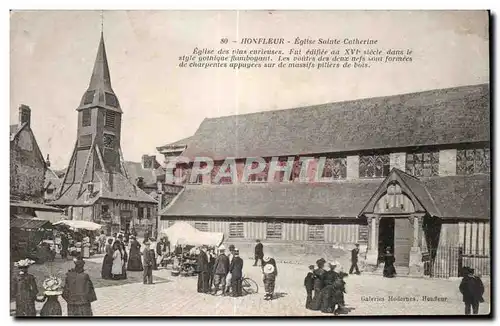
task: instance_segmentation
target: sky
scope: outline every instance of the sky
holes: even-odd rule
[[[489,82],[488,15],[486,11],[402,11],[398,12],[336,11],[104,11],[104,36],[113,89],[118,97],[123,111],[121,145],[125,160],[140,161],[143,154],[157,154],[156,147],[191,136],[205,118],[289,108],[340,101]],[[18,123],[18,105],[25,104],[32,108],[32,128],[44,157],[49,153],[52,167],[59,169],[67,167],[76,139],[77,119],[76,108],[88,86],[97,50],[101,28],[101,11],[12,11],[11,15],[10,50],[10,124]],[[404,64],[379,65],[369,69],[314,70],[292,69],[258,69],[244,70],[220,69],[187,69],[178,67],[178,57],[192,52],[195,47],[220,48],[220,39],[238,40],[243,37],[324,38],[376,38],[380,48],[412,49],[413,62]],[[246,48],[230,43],[227,48]],[[284,45],[282,49],[288,50],[291,45]],[[319,46],[303,46],[312,49]]]

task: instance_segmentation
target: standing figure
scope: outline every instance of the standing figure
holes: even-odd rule
[[[333,312],[337,315],[341,313],[344,309],[345,306],[344,295],[346,293],[345,288],[345,283],[344,278],[348,276],[348,274],[343,272],[344,271],[339,271],[341,272],[337,273],[337,277],[334,282],[333,289],[334,289],[333,294],[333,303],[332,308]]]
[[[158,270],[157,258],[156,253],[157,244],[155,239],[154,238],[150,238],[152,239],[149,239],[150,244],[150,248],[151,254],[153,258],[152,267],[153,270]]]
[[[119,241],[115,241],[113,245],[113,257],[112,255],[113,261],[111,271],[113,280],[118,280],[122,278],[122,271],[123,273],[122,267],[123,261],[121,249]]]
[[[484,286],[482,280],[478,276],[474,275],[474,270],[468,267],[464,267],[464,276],[459,287],[459,289],[463,296],[463,300],[465,307],[465,314],[470,316],[472,307],[472,314],[478,314],[479,310],[479,304],[484,301],[483,297],[484,291]]]
[[[61,233],[61,250],[60,252],[61,256],[63,259],[67,259],[68,253],[69,241],[66,234],[65,233]]]
[[[166,252],[166,246],[165,239],[161,237],[160,241],[157,242],[156,249],[157,263],[157,267],[162,261],[162,259]]]
[[[358,266],[359,245],[358,243],[357,243],[356,242],[355,247],[351,252],[351,266],[349,272],[349,274],[352,274],[355,268],[356,271],[357,276],[358,275],[360,274]]]
[[[15,298],[16,308],[16,317],[23,317],[36,316],[35,302],[38,292],[38,290],[35,277],[31,274],[28,273],[28,267],[35,262],[31,261],[33,260],[26,259],[15,262],[15,266],[19,268],[19,273],[12,282],[12,294]]]
[[[226,277],[226,285],[225,294],[229,294],[230,292],[232,280],[232,275],[230,270]],[[234,257],[235,246],[234,245],[230,245],[229,248],[229,252],[230,252],[228,256],[229,260],[230,265],[231,264]]]
[[[257,262],[260,260],[261,267],[263,265],[263,261],[262,260],[264,256],[263,248],[263,244],[257,238],[254,253],[255,251],[255,261],[253,266],[257,266]]]
[[[314,272],[314,265],[310,265],[309,267],[309,271],[304,280],[304,286],[306,290],[307,297],[306,298],[306,309],[311,309],[312,297],[312,295],[314,287],[314,277],[315,279]]]
[[[209,283],[209,276],[208,257],[206,251],[206,247],[202,246],[198,255],[197,261],[198,275],[198,280],[197,291],[200,293],[208,293],[209,291],[208,287]]]
[[[113,249],[112,245],[113,239],[109,238],[105,247],[105,255],[103,259],[102,267],[101,272],[101,277],[104,279],[112,279],[112,273],[111,273],[113,262]]]
[[[219,284],[221,287],[223,295],[225,290],[226,284],[226,277],[229,271],[229,258],[225,254],[225,248],[222,244],[219,248],[219,255],[215,261],[213,271],[214,269],[214,283],[215,289],[213,295],[216,295],[219,289]]]
[[[121,279],[127,279],[127,268],[126,268],[128,260],[128,255],[126,250],[126,246],[123,239],[123,235],[121,233],[118,237],[119,241],[118,242],[122,257],[122,268]]]
[[[273,296],[275,287],[276,278],[278,273],[276,264],[275,259],[268,256],[266,256],[263,260],[264,263],[262,267],[263,275],[263,281],[265,290],[265,294],[264,299],[267,300],[271,300]]]
[[[130,251],[130,255],[127,266],[127,270],[130,271],[143,271],[143,269],[141,255],[140,249],[141,247],[140,243],[137,241],[135,236],[131,236]]]
[[[101,231],[101,235],[100,233],[98,240],[99,242],[99,246],[98,253],[102,253],[105,252],[106,238],[105,232],[103,231]]]
[[[388,247],[385,254],[384,259],[385,263],[384,265],[383,276],[388,278],[392,278],[396,276],[396,271],[394,265],[395,260],[394,256],[391,252],[390,247]]]
[[[333,301],[334,283],[339,275],[334,271],[338,263],[336,262],[326,264],[328,270],[323,273],[323,286],[320,293],[320,308],[321,312],[326,313],[333,313],[333,305],[334,307]]]
[[[67,303],[68,316],[91,316],[93,315],[91,307],[91,303],[97,300],[93,284],[88,274],[84,272],[84,266],[85,262],[78,258],[75,262],[75,268],[71,270],[66,274],[66,278],[62,296]]]
[[[208,259],[209,277],[209,290],[211,291],[213,285],[214,277],[214,267],[216,258],[215,255],[213,248],[210,248],[208,251]]]
[[[147,239],[143,242],[145,247],[143,252],[144,266],[143,280],[144,284],[153,284],[153,277],[152,273],[153,267],[154,258],[153,253],[150,247],[150,243]]]
[[[311,305],[311,310],[320,310],[321,302],[321,296],[320,294],[323,287],[323,277],[325,272],[324,267],[326,261],[322,258],[316,262],[318,268],[314,270],[314,294],[313,299]]]
[[[238,297],[242,295],[242,281],[243,275],[242,271],[243,267],[243,261],[239,256],[239,251],[238,249],[234,249],[234,256],[230,265],[230,266],[229,270],[232,276],[231,279],[232,296],[234,297]]]

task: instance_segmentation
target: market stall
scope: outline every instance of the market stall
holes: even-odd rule
[[[67,233],[69,237],[69,246],[68,251],[71,256],[82,256],[83,258],[87,258],[96,253],[99,245],[96,240],[97,232],[101,229],[102,225],[90,221],[74,220],[62,220],[53,224],[59,230]]]
[[[55,253],[51,250],[50,246],[46,245],[44,241],[53,237],[53,225],[47,220],[17,216],[13,216],[10,221],[11,241],[11,258],[15,260],[28,258],[35,261],[37,263],[43,263],[46,261],[53,260]]]
[[[197,248],[204,245],[217,248],[224,242],[224,234],[215,232],[204,232],[196,229],[186,222],[177,222],[170,227],[159,232],[159,237],[167,236],[170,243],[175,248],[173,253],[169,257],[165,258],[173,261],[173,266],[172,275],[176,276],[180,275],[185,276],[190,276],[194,275],[197,268],[196,264],[197,260]]]

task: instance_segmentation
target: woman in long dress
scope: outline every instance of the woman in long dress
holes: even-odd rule
[[[389,278],[395,277],[396,273],[396,271],[394,265],[395,259],[393,254],[391,253],[390,248],[387,248],[386,251],[384,258],[385,263],[384,265],[383,276]]]
[[[140,251],[141,245],[136,239],[135,236],[131,236],[130,249],[129,253],[130,255],[127,266],[127,270],[130,271],[143,271],[143,267],[141,253]]]
[[[28,273],[28,267],[33,263],[26,259],[20,261],[16,263],[19,270],[19,274],[17,275],[12,283],[12,294],[15,298],[16,306],[16,317],[23,317],[36,316],[35,303],[38,292],[38,290],[35,277],[31,274]]]
[[[123,241],[120,241],[119,244],[120,249],[122,256],[122,268],[121,279],[127,279],[127,269],[128,255],[126,249],[126,247]]]
[[[113,244],[113,240],[108,238],[108,242],[105,247],[105,255],[103,259],[101,274],[102,279],[112,279],[112,271],[111,273],[113,262],[113,254],[114,252],[112,244]]]
[[[119,242],[115,241],[113,245],[113,261],[111,271],[113,280],[117,280],[122,278],[123,268],[123,260],[122,253],[121,251]]]
[[[338,276],[339,275],[335,272],[335,268],[337,265],[337,263],[327,263],[328,269],[323,275],[323,287],[320,293],[320,304],[321,304],[320,308],[321,312],[326,313],[333,313],[333,301],[334,287],[334,283]]]

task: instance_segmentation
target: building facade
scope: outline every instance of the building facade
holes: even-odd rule
[[[120,143],[122,128],[122,111],[117,97],[112,88],[108,64],[103,37],[102,33],[96,60],[88,89],[84,94],[77,109],[78,117],[77,139],[68,167],[57,194],[57,199],[50,204],[65,208],[69,218],[93,221],[104,225],[108,234],[120,231],[129,231],[133,228],[139,233],[155,231],[157,202],[135,184],[130,182],[121,149]]]
[[[228,240],[243,246],[259,239],[301,254],[316,252],[322,248],[340,248],[347,250],[359,242],[368,267],[378,271],[384,252],[388,249],[395,255],[398,273],[421,275],[441,258],[444,251],[457,247],[464,253],[490,255],[490,108],[489,85],[473,85],[424,92],[327,104],[310,107],[208,119],[204,120],[195,134],[189,138],[182,153],[185,163],[178,164],[174,172],[177,177],[184,176],[190,180],[183,191],[161,212],[159,227],[166,227],[178,220],[188,221],[200,230],[224,232]],[[196,166],[195,157],[209,157],[215,166],[210,175],[191,175],[204,165]],[[242,183],[242,178],[254,158],[263,158],[265,169]],[[219,169],[230,172],[223,177],[217,176]],[[278,170],[273,176],[268,175],[270,170]],[[229,157],[235,164],[226,165]]]

